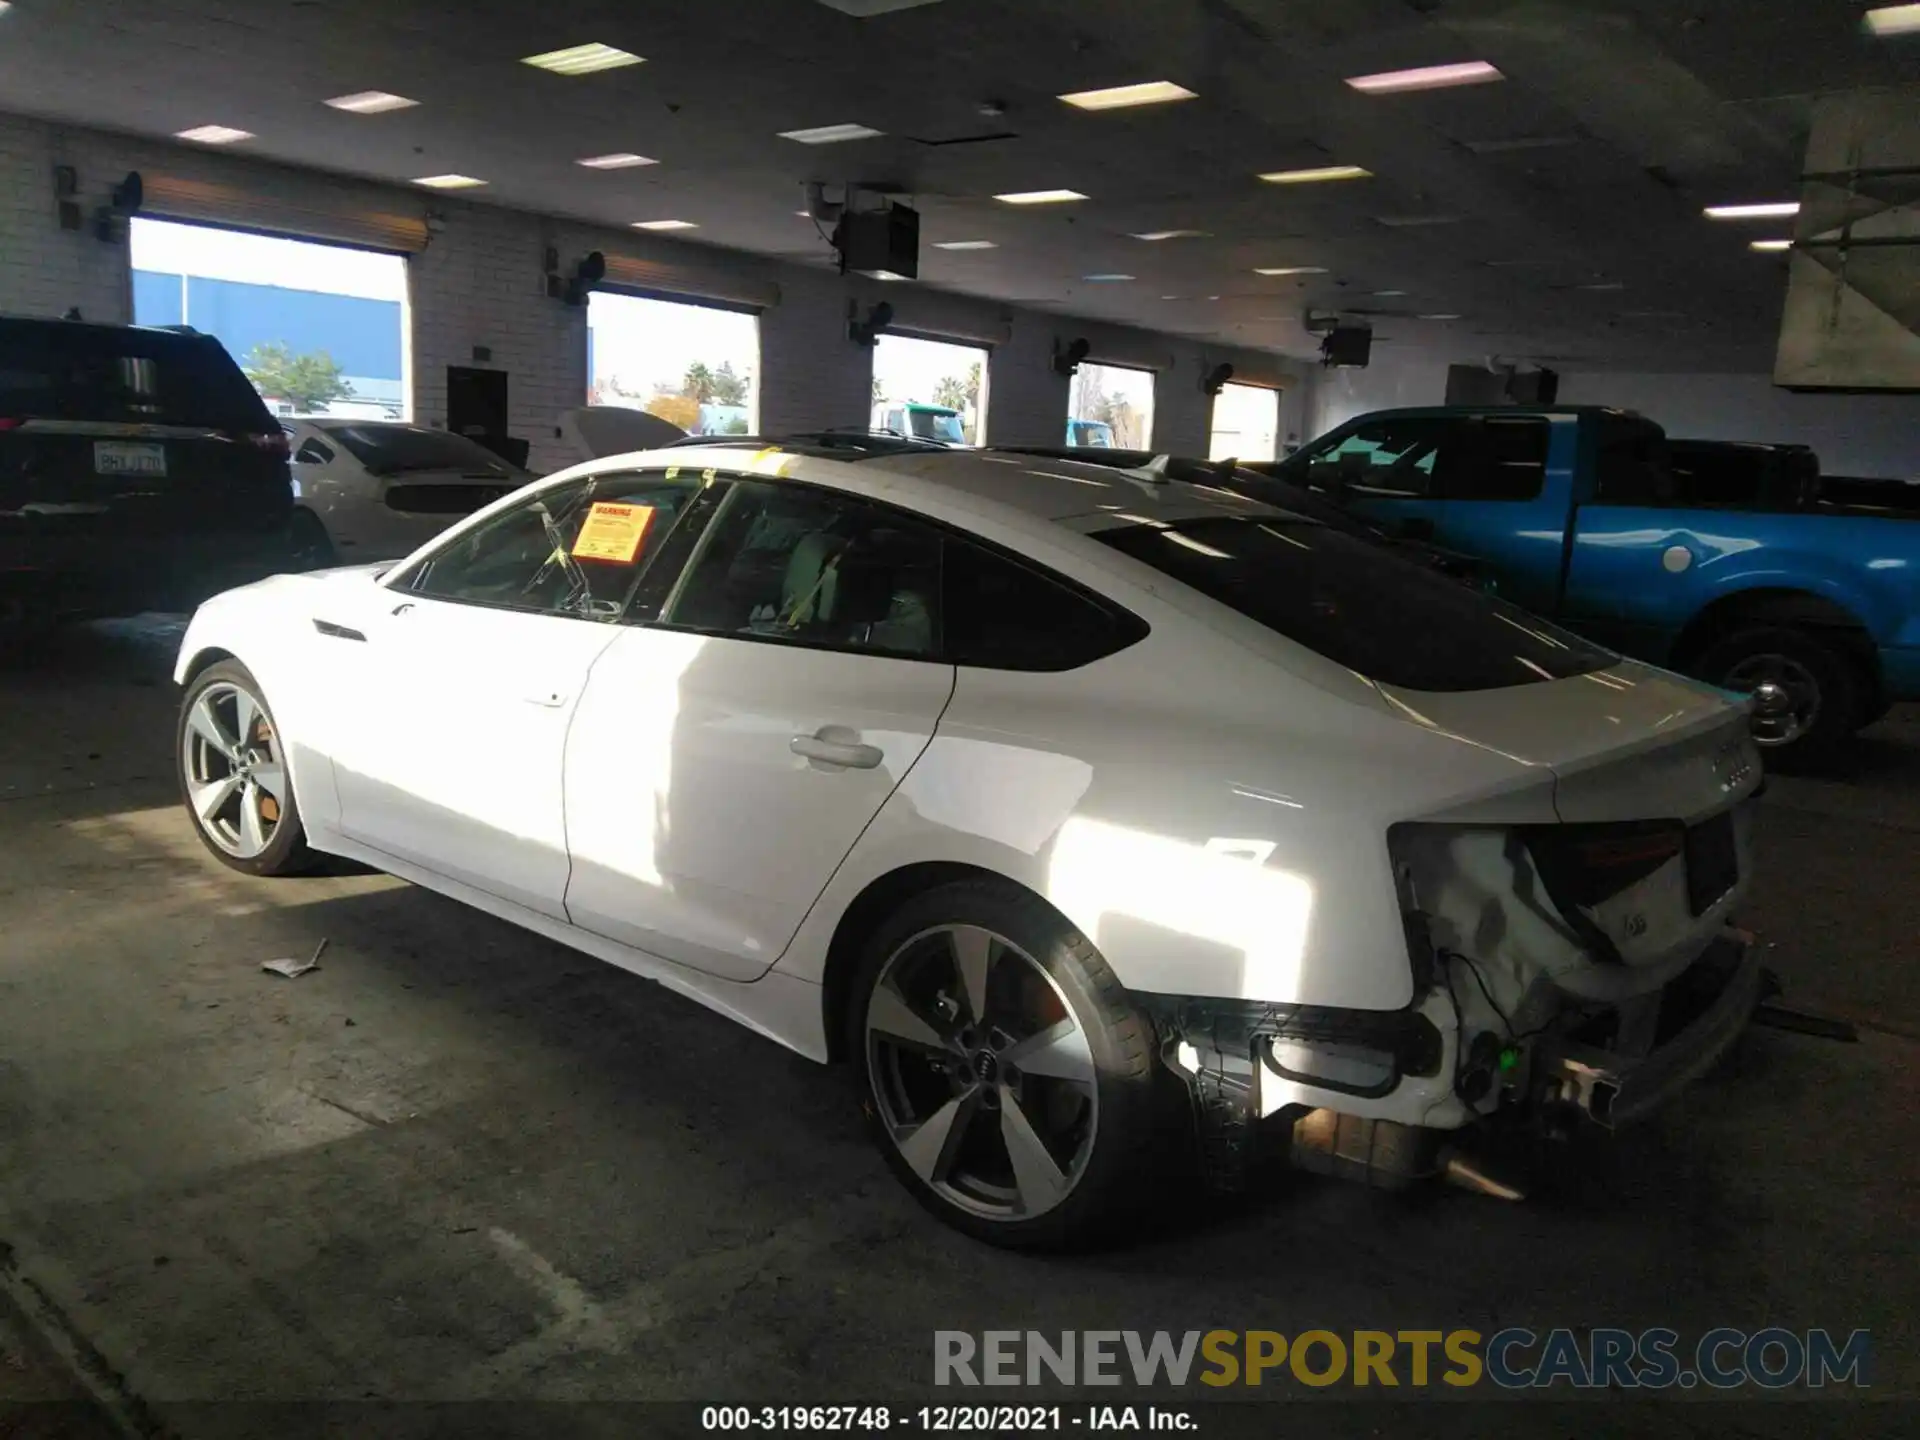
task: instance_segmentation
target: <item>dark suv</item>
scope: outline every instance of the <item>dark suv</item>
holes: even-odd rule
[[[283,568],[292,502],[286,434],[221,344],[211,336],[182,331],[0,316],[0,633],[35,622],[187,608],[216,591]]]

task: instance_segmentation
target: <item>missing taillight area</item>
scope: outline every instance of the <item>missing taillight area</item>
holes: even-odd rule
[[[1522,834],[1544,882],[1557,903],[1589,907],[1598,905],[1654,874],[1684,852],[1687,830],[1680,820],[1664,820],[1526,827]]]

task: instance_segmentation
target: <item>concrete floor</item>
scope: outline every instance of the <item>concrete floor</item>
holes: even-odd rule
[[[67,1329],[95,1349],[122,1401],[137,1399],[184,1433],[242,1433],[210,1400],[833,1400],[929,1398],[935,1328],[1497,1328],[1505,1324],[1868,1327],[1876,1337],[1876,1396],[1920,1397],[1913,1240],[1920,1153],[1920,714],[1901,711],[1865,739],[1845,779],[1777,781],[1763,807],[1761,867],[1749,916],[1795,999],[1863,1022],[1857,1046],[1755,1030],[1731,1062],[1658,1124],[1569,1165],[1552,1197],[1516,1207],[1456,1194],[1406,1201],[1301,1178],[1122,1252],[1069,1260],[1022,1259],[970,1243],[930,1221],[895,1184],[861,1135],[850,1084],[640,980],[383,876],[251,881],[206,857],[176,804],[170,770],[174,621],[150,620],[77,631],[45,662],[0,680],[0,1240]],[[1816,1407],[1853,1435],[1914,1420],[1905,1405]],[[1352,1404],[1316,1410],[1315,1433],[1379,1434],[1379,1409]],[[1772,1407],[1742,1420],[1747,1433],[1808,1434],[1810,1406]],[[326,939],[322,968],[294,982],[261,973],[262,959],[310,953]],[[1521,1407],[1506,1431],[1564,1434],[1541,1407]]]

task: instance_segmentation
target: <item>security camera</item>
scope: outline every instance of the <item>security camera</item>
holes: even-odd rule
[[[144,186],[142,177],[138,171],[130,171],[110,192],[109,200],[112,210],[123,215],[132,215],[138,213],[144,201]]]
[[[1221,363],[1209,368],[1202,381],[1201,388],[1203,393],[1210,396],[1217,396],[1236,371],[1230,363]]]
[[[871,347],[877,344],[878,337],[891,325],[894,315],[892,304],[881,300],[870,307],[864,320],[857,318],[857,307],[850,306],[848,335],[851,342],[863,347]]]
[[[591,251],[576,264],[573,275],[564,285],[561,296],[568,305],[577,307],[585,303],[587,296],[605,276],[607,267],[603,252]],[[553,293],[556,276],[548,275],[549,294]]]
[[[1064,376],[1070,376],[1076,373],[1079,365],[1085,361],[1090,353],[1090,343],[1083,338],[1076,338],[1063,346],[1056,340],[1052,363],[1055,372]]]

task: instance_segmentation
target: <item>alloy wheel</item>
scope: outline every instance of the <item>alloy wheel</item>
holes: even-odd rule
[[[1064,1202],[1084,1173],[1092,1151],[1098,1116],[1097,1070],[1089,1039],[1060,988],[1035,959],[1007,938],[975,925],[952,924],[921,932],[900,945],[881,969],[868,1003],[866,1026],[868,1074],[881,1121],[903,1161],[943,1199],[977,1216],[1000,1221],[1029,1220]]]
[[[287,807],[288,781],[280,744],[262,702],[239,685],[222,680],[206,687],[192,702],[183,734],[181,763],[191,808],[204,833],[225,853],[244,860],[256,859],[271,843]]]

